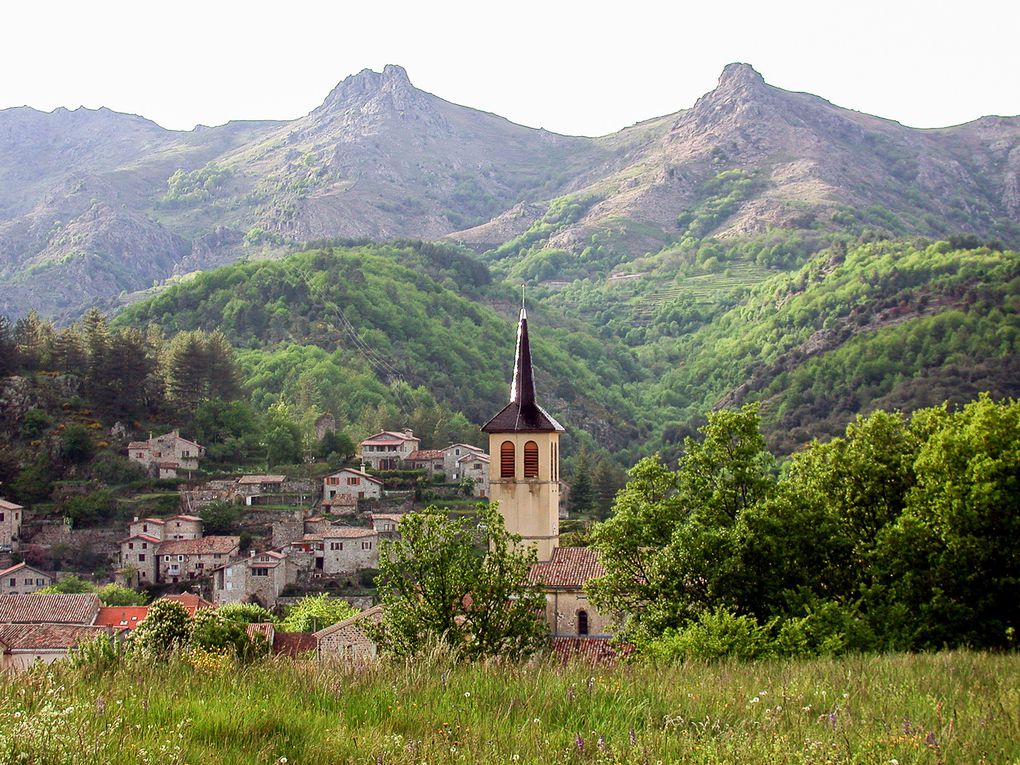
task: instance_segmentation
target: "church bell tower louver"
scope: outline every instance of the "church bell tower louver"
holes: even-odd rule
[[[513,376],[509,403],[481,428],[489,437],[490,473],[490,499],[499,503],[499,510],[509,531],[522,537],[523,542],[535,547],[539,561],[548,561],[558,544],[559,530],[559,436],[565,429],[536,403],[526,310],[522,307],[519,320]]]

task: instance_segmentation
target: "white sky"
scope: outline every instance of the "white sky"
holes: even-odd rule
[[[503,3],[436,0],[239,2],[222,0],[159,2],[13,0],[0,9],[0,108],[25,104],[48,111],[58,106],[104,107],[145,116],[168,128],[189,129],[197,123],[215,125],[233,119],[292,119],[313,110],[339,80],[366,67],[379,71],[387,62],[405,66],[414,85],[451,101],[500,114],[516,122],[568,134],[604,135],[640,120],[686,108],[713,86],[728,61],[750,62],[772,85],[819,94],[834,103],[923,127],[957,124],[985,114],[1020,115],[1020,1],[883,0],[737,1],[627,0],[610,4],[596,0],[519,0]]]

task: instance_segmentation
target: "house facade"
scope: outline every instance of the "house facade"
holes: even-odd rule
[[[414,436],[410,429],[402,432],[392,431],[385,431],[375,434],[359,443],[359,456],[362,462],[376,470],[389,470],[400,469],[407,458],[411,453],[419,449],[420,439]]]
[[[468,444],[460,443],[456,443],[448,446],[441,450],[443,455],[443,470],[449,482],[453,483],[462,480],[461,469],[461,460],[468,455],[485,455],[484,449]]]
[[[174,583],[193,579],[204,576],[225,563],[239,552],[239,536],[209,536],[195,539],[172,540],[164,542],[159,546],[159,581],[166,583]]]
[[[275,551],[268,551],[254,554],[226,564],[213,571],[213,601],[218,605],[229,603],[257,602],[268,608],[274,608],[285,588],[296,581],[296,572],[286,553]]]
[[[195,442],[181,436],[179,430],[175,429],[169,433],[150,438],[146,441],[131,441],[128,446],[128,458],[150,470],[155,466],[161,478],[176,477],[177,469],[189,471],[197,470],[201,459],[205,457],[205,448]]]
[[[416,450],[408,455],[406,461],[409,468],[412,469],[424,470],[430,478],[441,474],[445,474],[444,467],[444,454],[442,450]]]
[[[470,478],[473,483],[472,495],[479,498],[484,498],[488,496],[489,488],[489,471],[490,461],[488,455],[468,453],[458,460],[458,468],[455,474],[458,483]]]
[[[152,537],[162,542],[164,536],[165,519],[156,518],[140,518],[136,517],[129,523],[128,530],[129,536],[142,535]]]
[[[545,594],[546,600],[544,619],[552,637],[602,638],[609,639],[613,618],[600,612],[589,602],[584,586],[590,580],[604,575],[605,571],[594,549],[579,547],[556,547],[549,561],[536,563],[531,570],[529,580],[540,587]]]
[[[0,669],[27,670],[39,662],[48,664],[67,657],[79,644],[95,639],[100,636],[113,637],[114,631],[102,626],[57,624],[0,624]]]
[[[138,587],[154,584],[158,581],[159,567],[159,546],[163,543],[160,538],[141,533],[136,533],[120,541],[120,566],[121,572],[135,571],[135,577],[125,575],[125,580],[131,584]]]
[[[305,534],[301,540],[293,542],[291,546],[294,550],[310,554],[314,559],[314,572],[319,572],[323,575],[336,575],[353,574],[363,569],[377,568],[379,560],[378,545],[379,534],[376,530],[369,528],[343,527],[332,527],[319,533]]]
[[[332,505],[340,497],[359,499],[373,499],[381,497],[383,484],[381,480],[362,471],[351,468],[345,468],[323,478],[323,504]],[[336,504],[343,504],[343,502],[336,502]]]
[[[22,524],[24,519],[24,507],[0,498],[0,552],[11,552],[17,550],[19,545]]]
[[[191,515],[176,515],[165,519],[163,537],[163,541],[176,540],[192,540],[202,538],[204,523],[200,517]]]
[[[37,591],[54,583],[54,578],[49,574],[29,566],[22,562],[0,572],[0,594],[29,594]]]

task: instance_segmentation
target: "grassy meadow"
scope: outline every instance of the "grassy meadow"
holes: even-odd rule
[[[440,655],[405,663],[384,663],[357,671],[282,659],[239,668],[226,661],[181,660],[153,667],[131,657],[107,672],[63,665],[5,677],[0,689],[0,762],[37,765],[90,763],[231,764],[282,763],[308,765],[331,763],[813,763],[980,763],[1014,765],[1020,762],[1020,658],[1015,654],[949,653],[658,667],[639,664],[604,669],[539,662],[521,666],[459,665]]]

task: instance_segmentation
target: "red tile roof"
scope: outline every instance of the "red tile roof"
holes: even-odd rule
[[[147,542],[157,544],[157,545],[162,543],[161,539],[142,533],[138,533],[118,541],[122,544],[135,539],[140,539]]]
[[[95,625],[123,629],[130,631],[134,629],[147,617],[148,606],[114,606],[110,607],[104,606],[99,609]]]
[[[86,594],[16,594],[0,595],[0,623],[11,624],[26,623],[72,624],[89,625],[94,623],[101,605],[98,595],[90,593]]]
[[[362,622],[369,624],[378,623],[382,618],[382,605],[377,605],[333,625],[324,628],[312,634],[317,641],[343,628],[354,625],[358,625]]]
[[[162,543],[158,550],[158,555],[174,555],[187,554],[191,555],[214,554],[229,554],[239,548],[239,536],[208,536],[189,540],[171,540]]]
[[[417,450],[410,453],[406,459],[409,461],[431,461],[442,460],[444,457],[444,453],[442,450],[432,449],[427,450]]]
[[[178,602],[185,606],[191,616],[193,616],[196,610],[200,608],[213,608],[214,604],[195,594],[189,593],[183,593],[179,594],[165,595],[160,599],[170,600]]]
[[[146,441],[133,441],[128,443],[128,449],[150,449],[150,444]]]
[[[419,441],[419,439],[413,435],[409,436],[403,432],[386,431],[377,433],[360,442],[360,445],[392,444],[395,441],[401,442],[408,441]]]
[[[630,654],[633,650],[633,646],[626,644],[616,644],[605,638],[553,637],[552,642],[554,654],[559,661],[566,662],[572,661],[596,665],[606,665],[613,664],[620,657]]]
[[[275,626],[271,623],[252,623],[247,625],[246,630],[249,639],[254,639],[257,634],[266,640],[267,643],[272,643],[275,635]]]
[[[603,576],[606,572],[598,559],[597,553],[591,548],[579,547],[560,547],[554,549],[551,561],[533,564],[528,581],[543,587],[580,588],[591,579]]]
[[[351,468],[345,468],[326,477],[340,476],[339,475],[346,473],[352,474],[366,479],[382,486],[383,481],[362,471]]]
[[[316,635],[309,633],[297,633],[275,632],[272,649],[274,654],[296,657],[309,652],[315,651],[317,647]]]
[[[180,520],[192,522],[202,522],[203,520],[201,517],[192,515],[182,514],[178,514],[166,519],[167,521],[174,520]]]
[[[14,503],[1,499],[0,500],[0,509],[7,510],[19,510],[23,509],[23,507]]]
[[[338,494],[333,497],[324,499],[323,504],[330,507],[357,507],[357,498],[351,494]]]
[[[322,532],[305,534],[302,541],[321,541],[331,539],[335,539],[360,538],[372,536],[377,536],[378,532],[374,529],[361,527],[333,527]]]
[[[92,639],[100,635],[111,635],[111,630],[105,627],[67,624],[0,624],[0,642],[5,648],[5,653],[17,650],[57,650],[70,648],[81,642]]]

